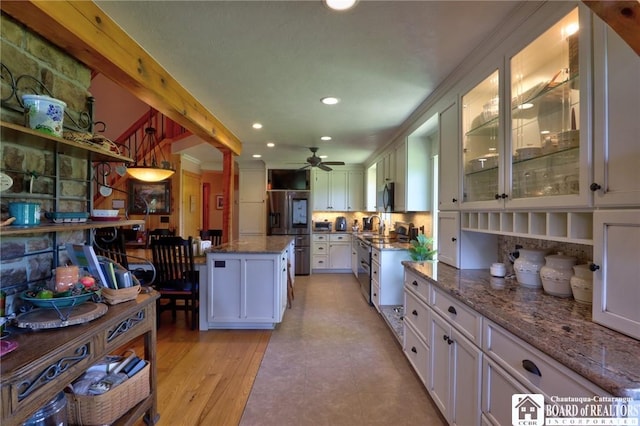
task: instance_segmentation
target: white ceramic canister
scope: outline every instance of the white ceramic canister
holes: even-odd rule
[[[26,121],[26,125],[32,129],[44,133],[54,136],[63,137],[63,127],[64,111],[66,107],[66,103],[57,99],[42,95],[32,95],[26,94],[22,96],[25,109]]]
[[[593,294],[593,273],[590,269],[590,264],[573,265],[574,275],[570,278],[570,283],[574,298],[577,302],[587,304],[592,304]]]
[[[571,297],[572,295],[570,280],[573,274],[573,267],[576,263],[577,259],[574,257],[565,255],[559,252],[558,254],[545,256],[546,264],[540,270],[540,275],[543,286],[545,292],[552,295],[560,297]]]
[[[542,283],[539,274],[540,270],[545,264],[545,258],[546,251],[541,249],[523,249],[519,249],[519,256],[514,263],[514,269],[518,283],[524,286],[536,288],[542,287]]]

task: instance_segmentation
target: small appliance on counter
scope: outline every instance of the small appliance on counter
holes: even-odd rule
[[[364,217],[362,218],[363,222],[363,231],[371,231],[373,228],[373,217]]]
[[[317,221],[313,223],[313,231],[316,232],[331,232],[332,230],[333,223],[325,220],[326,221]]]
[[[395,234],[398,241],[408,241],[415,238],[411,237],[412,230],[418,229],[414,227],[413,223],[399,222],[395,222]]]
[[[347,222],[346,218],[342,216],[338,216],[335,220],[335,231],[339,231],[342,232],[347,230]]]

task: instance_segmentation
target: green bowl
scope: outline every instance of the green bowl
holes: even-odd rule
[[[52,298],[48,299],[39,299],[41,298],[29,297],[26,293],[29,291],[25,291],[20,295],[21,299],[26,301],[39,308],[46,308],[50,309],[59,308],[65,308],[79,305],[88,301],[93,298],[94,295],[99,295],[101,290],[95,291],[74,296]]]

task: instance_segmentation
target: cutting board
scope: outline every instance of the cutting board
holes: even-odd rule
[[[44,329],[59,328],[88,322],[100,317],[108,311],[108,307],[102,303],[86,302],[73,308],[67,319],[63,321],[58,313],[55,309],[36,309],[16,316],[15,325],[21,328],[38,329]],[[62,308],[61,312],[66,315],[69,308]]]

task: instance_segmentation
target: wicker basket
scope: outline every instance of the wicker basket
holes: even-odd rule
[[[65,391],[67,402],[66,410],[69,425],[100,425],[111,424],[144,399],[150,394],[150,366],[148,361],[144,368],[130,378],[106,393],[94,396],[78,395]]]
[[[124,302],[131,300],[136,299],[141,289],[141,285],[137,285],[127,288],[118,289],[102,288],[102,296],[105,300],[107,304],[112,305],[118,304]]]

